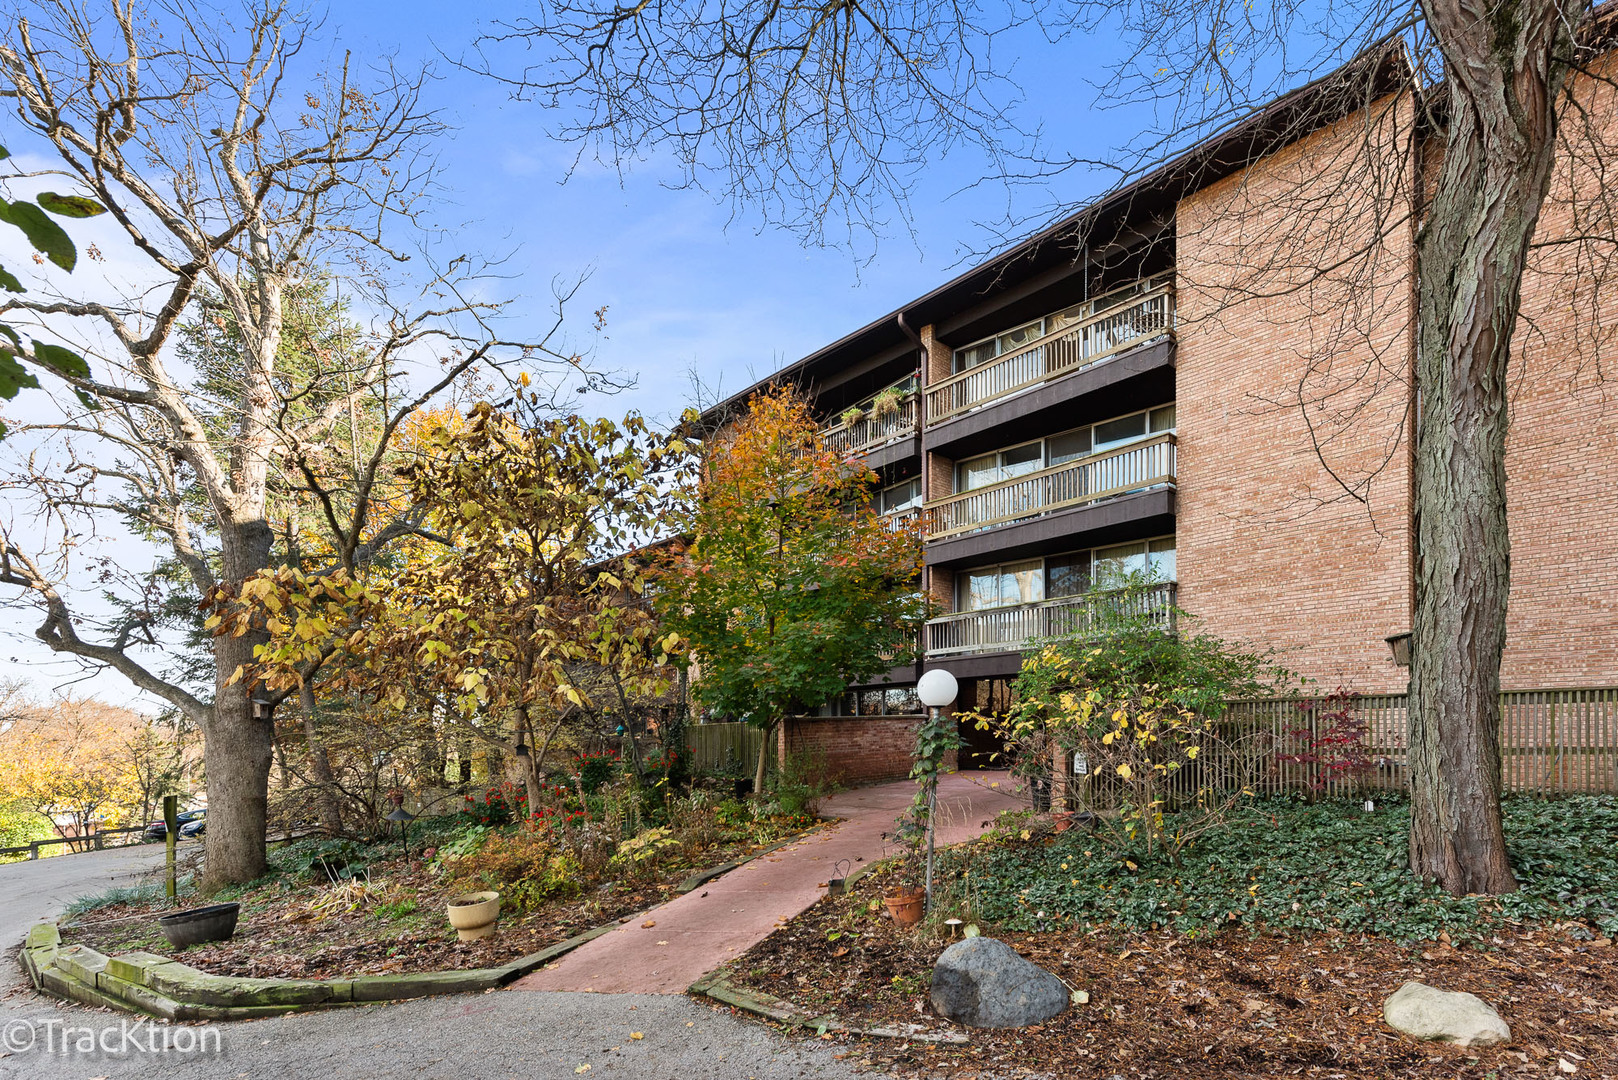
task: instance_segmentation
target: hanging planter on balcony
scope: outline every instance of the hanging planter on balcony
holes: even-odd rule
[[[877,419],[884,419],[898,415],[904,394],[896,387],[890,387],[877,394],[872,403],[872,416]]]
[[[846,427],[850,427],[866,417],[863,410],[857,407],[851,407],[844,410],[840,417],[841,424]]]

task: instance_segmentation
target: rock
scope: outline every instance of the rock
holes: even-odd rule
[[[937,1013],[951,1020],[974,1028],[1014,1028],[1042,1022],[1062,1012],[1069,1000],[1069,990],[1061,980],[1023,957],[1002,941],[977,935],[951,945],[941,955],[934,968],[931,986],[931,1001]]]
[[[1384,1019],[1389,1025],[1402,1033],[1417,1039],[1449,1042],[1467,1048],[1494,1046],[1511,1040],[1511,1030],[1495,1010],[1481,999],[1469,993],[1442,991],[1419,982],[1407,981],[1384,1004]]]

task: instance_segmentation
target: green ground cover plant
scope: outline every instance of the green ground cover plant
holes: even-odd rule
[[[1522,888],[1512,895],[1456,897],[1418,880],[1408,869],[1409,800],[1383,797],[1371,813],[1358,803],[1255,799],[1228,813],[1223,825],[1180,852],[1177,865],[1161,848],[1149,856],[1143,846],[1115,845],[1082,829],[1056,834],[1010,824],[976,845],[952,853],[952,890],[970,904],[972,917],[1006,929],[1032,931],[1063,928],[1171,929],[1196,936],[1230,928],[1275,932],[1339,931],[1380,935],[1402,941],[1432,940],[1445,931],[1455,940],[1486,940],[1493,928],[1508,922],[1574,921],[1589,936],[1618,936],[1618,798],[1603,795],[1553,799],[1511,798],[1504,801],[1506,836]]]

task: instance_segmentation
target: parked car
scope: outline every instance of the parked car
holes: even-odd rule
[[[167,830],[165,821],[160,820],[147,824],[142,834],[143,839],[150,840],[162,840],[166,838]],[[177,816],[177,823],[180,827],[179,836],[184,837],[184,825],[201,819],[206,811],[202,809],[182,811]]]
[[[205,829],[205,812],[200,812],[197,817],[181,825],[178,832],[178,839],[191,839],[203,836]]]

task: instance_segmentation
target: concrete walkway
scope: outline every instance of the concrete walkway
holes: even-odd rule
[[[891,839],[897,818],[914,797],[914,782],[904,781],[844,792],[823,803],[822,814],[846,819],[747,864],[587,944],[559,961],[512,984],[517,990],[613,993],[681,994],[700,977],[751,947],[787,920],[807,909],[825,893],[825,882],[898,852]],[[1027,806],[1026,797],[1003,772],[972,772],[947,775],[940,783],[938,843],[957,843],[979,836],[1002,810]]]

